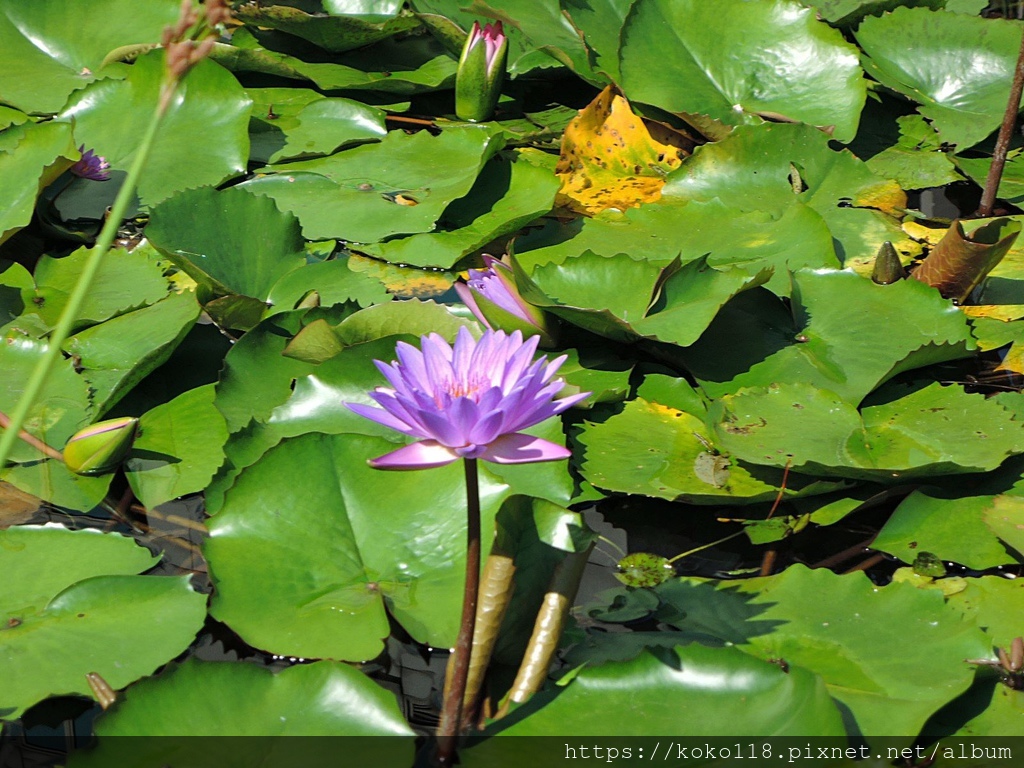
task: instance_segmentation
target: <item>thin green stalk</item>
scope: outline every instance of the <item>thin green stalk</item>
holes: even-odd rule
[[[31,408],[45,383],[78,314],[105,255],[115,239],[119,226],[123,220],[160,124],[177,86],[177,81],[171,81],[164,86],[158,106],[147,129],[131,167],[109,213],[95,245],[88,258],[76,285],[56,326],[50,335],[45,353],[37,363],[16,406],[9,416],[9,423],[0,435],[0,468],[4,467]]]
[[[450,685],[446,686],[440,721],[437,731],[438,743],[438,761],[444,765],[452,765],[458,738],[461,731],[463,702],[467,684],[475,625],[479,589],[481,556],[481,525],[477,459],[464,459],[465,476],[467,496],[467,537],[466,576],[461,620],[455,648],[449,662],[454,667],[450,676]]]

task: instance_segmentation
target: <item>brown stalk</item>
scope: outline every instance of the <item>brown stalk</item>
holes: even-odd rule
[[[41,440],[23,429],[18,431],[18,436],[21,440],[52,459],[63,462],[64,460],[62,453],[54,449]],[[5,430],[9,428],[10,420],[6,414],[0,412],[0,428]]]
[[[997,139],[992,161],[976,216],[981,218],[991,216],[1014,128],[1024,87],[1024,35],[1022,39],[1007,106]]]

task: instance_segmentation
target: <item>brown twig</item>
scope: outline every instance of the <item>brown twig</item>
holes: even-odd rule
[[[856,555],[865,553],[877,536],[873,535],[863,541],[818,562],[810,566],[812,569],[829,568],[845,562]]]
[[[881,553],[877,553],[858,564],[843,572],[843,575],[854,573],[858,571],[864,571],[872,567],[885,559],[885,555]]]
[[[423,126],[433,128],[438,128],[435,122],[431,120],[393,115],[385,115],[385,121],[404,123]]]
[[[63,462],[64,460],[62,453],[52,448],[44,442],[23,429],[18,431],[18,437],[26,443],[50,458]],[[4,413],[0,412],[0,428],[7,430],[10,424],[10,418]]]
[[[1016,122],[1024,84],[1024,36],[1022,36],[1021,47],[1019,52],[1007,106],[997,139],[992,161],[986,181],[976,217],[987,217],[991,215],[1006,160],[1010,142]]]
[[[763,558],[759,575],[763,577],[771,574],[777,558],[777,548],[773,543],[765,552]],[[771,519],[774,514],[780,505],[785,491],[791,464],[791,458],[788,459],[784,468],[782,480],[779,491],[769,512],[765,520]]]

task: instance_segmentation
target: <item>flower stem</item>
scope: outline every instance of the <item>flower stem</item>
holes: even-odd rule
[[[992,161],[976,216],[981,217],[991,216],[1008,153],[1009,145],[1017,119],[1024,83],[1024,39],[1023,37],[1018,57],[1008,102],[998,136]]]
[[[56,326],[49,336],[47,348],[37,363],[0,437],[0,470],[4,467],[32,406],[43,388],[68,336],[105,255],[112,245],[136,187],[162,118],[170,101],[168,90],[173,92],[176,82],[164,87],[160,102],[144,135],[126,179],[119,191],[95,245],[89,256]]]
[[[458,737],[461,730],[463,701],[465,693],[475,625],[480,575],[481,551],[481,525],[477,459],[464,459],[465,477],[467,497],[467,536],[466,575],[461,622],[455,648],[449,662],[453,667],[445,693],[438,732],[438,760],[443,765],[452,765]]]

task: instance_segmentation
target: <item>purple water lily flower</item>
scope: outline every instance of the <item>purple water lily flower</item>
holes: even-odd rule
[[[516,288],[510,267],[492,256],[484,254],[485,268],[481,270],[471,269],[466,283],[458,282],[454,287],[459,296],[478,320],[490,329],[500,328],[508,331],[519,330],[526,336],[536,334],[540,335],[541,346],[549,347],[554,343],[552,330],[543,311],[525,301]]]
[[[563,446],[520,432],[584,400],[591,393],[581,393],[555,400],[565,382],[551,379],[566,357],[549,362],[545,357],[533,360],[539,338],[535,336],[524,341],[520,332],[486,331],[478,342],[463,326],[452,347],[437,333],[422,337],[421,350],[400,341],[395,349],[399,361],[388,364],[374,361],[392,387],[379,387],[369,395],[381,408],[346,402],[347,407],[365,417],[420,440],[369,462],[374,468],[403,470],[439,467],[463,458],[511,464],[567,459],[571,452]]]
[[[110,166],[107,160],[102,156],[97,155],[91,150],[85,151],[84,145],[80,145],[79,150],[82,154],[80,159],[70,168],[70,172],[77,176],[97,181],[105,181],[110,179],[109,170]]]

